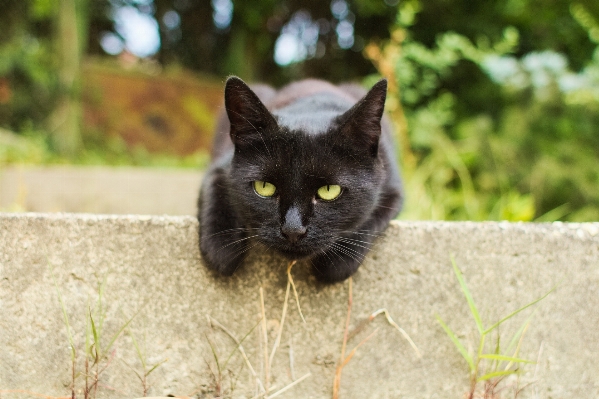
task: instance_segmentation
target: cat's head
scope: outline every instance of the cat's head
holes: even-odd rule
[[[265,245],[273,248],[292,258],[300,258],[321,253],[341,236],[346,236],[360,228],[376,208],[385,176],[384,166],[379,155],[379,141],[381,134],[381,122],[386,94],[386,80],[381,80],[359,101],[353,105],[340,98],[326,110],[303,113],[305,121],[298,123],[298,114],[271,113],[249,87],[238,78],[229,78],[225,90],[225,105],[231,125],[230,135],[235,147],[230,176],[231,180],[230,188],[233,205],[253,236]]]

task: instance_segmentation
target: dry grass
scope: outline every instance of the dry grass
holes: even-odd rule
[[[340,357],[335,374],[333,386],[333,399],[338,399],[340,390],[342,370],[348,364],[359,348],[374,336],[379,329],[377,328],[353,348],[346,357],[347,342],[359,333],[379,315],[384,314],[388,323],[400,332],[412,347],[419,358],[421,357],[421,353],[411,338],[391,317],[387,309],[383,308],[376,311],[369,315],[369,317],[357,325],[350,333],[349,328],[353,303],[353,281],[351,277],[348,280],[348,307]]]
[[[287,271],[288,280],[278,328],[276,332],[276,337],[272,345],[269,356],[268,350],[269,346],[267,320],[264,289],[261,286],[259,290],[260,296],[260,319],[255,327],[241,340],[237,339],[231,331],[213,317],[209,316],[209,320],[212,326],[218,328],[224,332],[235,342],[236,346],[234,350],[240,353],[257,386],[258,392],[252,399],[265,398],[274,398],[287,391],[311,376],[310,372],[306,374],[287,385],[275,391],[275,387],[270,385],[272,367],[276,353],[280,346],[281,339],[287,316],[289,297],[292,288],[294,292],[295,299],[301,319],[305,324],[305,319],[302,314],[296,289],[291,274],[292,267],[295,265],[296,261],[292,261],[288,264]],[[261,356],[263,365],[262,370],[264,377],[261,379],[253,366],[242,345],[243,341],[253,330],[257,325],[261,326],[259,334],[262,350]],[[221,397],[222,392],[217,392],[218,397]],[[216,358],[216,354],[213,348],[213,353]],[[215,362],[219,363],[217,357]]]

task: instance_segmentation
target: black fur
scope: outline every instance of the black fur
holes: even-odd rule
[[[383,114],[387,83],[383,79],[361,98],[356,98],[357,86],[334,86],[322,81],[311,80],[295,83],[276,92],[266,86],[256,86],[253,91],[240,78],[232,77],[226,81],[225,94],[226,116],[221,117],[216,135],[213,162],[203,182],[199,199],[200,247],[203,258],[210,267],[225,275],[231,275],[240,265],[247,251],[258,241],[292,259],[310,258],[315,277],[324,282],[335,282],[344,280],[355,272],[372,246],[373,240],[383,232],[389,221],[397,215],[402,205],[402,187],[388,126]],[[316,195],[318,189],[328,183],[342,186],[342,194],[333,201],[320,200]],[[252,187],[255,180],[266,181],[276,185],[276,195],[266,198],[258,196]]]

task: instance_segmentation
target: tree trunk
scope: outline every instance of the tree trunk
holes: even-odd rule
[[[59,74],[63,94],[50,118],[50,126],[53,136],[53,143],[60,154],[73,157],[81,147],[81,122],[82,108],[80,99],[81,83],[81,71],[82,37],[83,24],[79,24],[82,12],[85,6],[85,0],[59,0],[59,9],[57,15],[57,28],[56,39],[60,61]]]

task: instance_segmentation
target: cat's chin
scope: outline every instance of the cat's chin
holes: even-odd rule
[[[274,249],[285,257],[291,260],[297,260],[311,257],[315,255],[318,251],[313,248],[291,247],[286,246],[284,247],[273,247]]]

